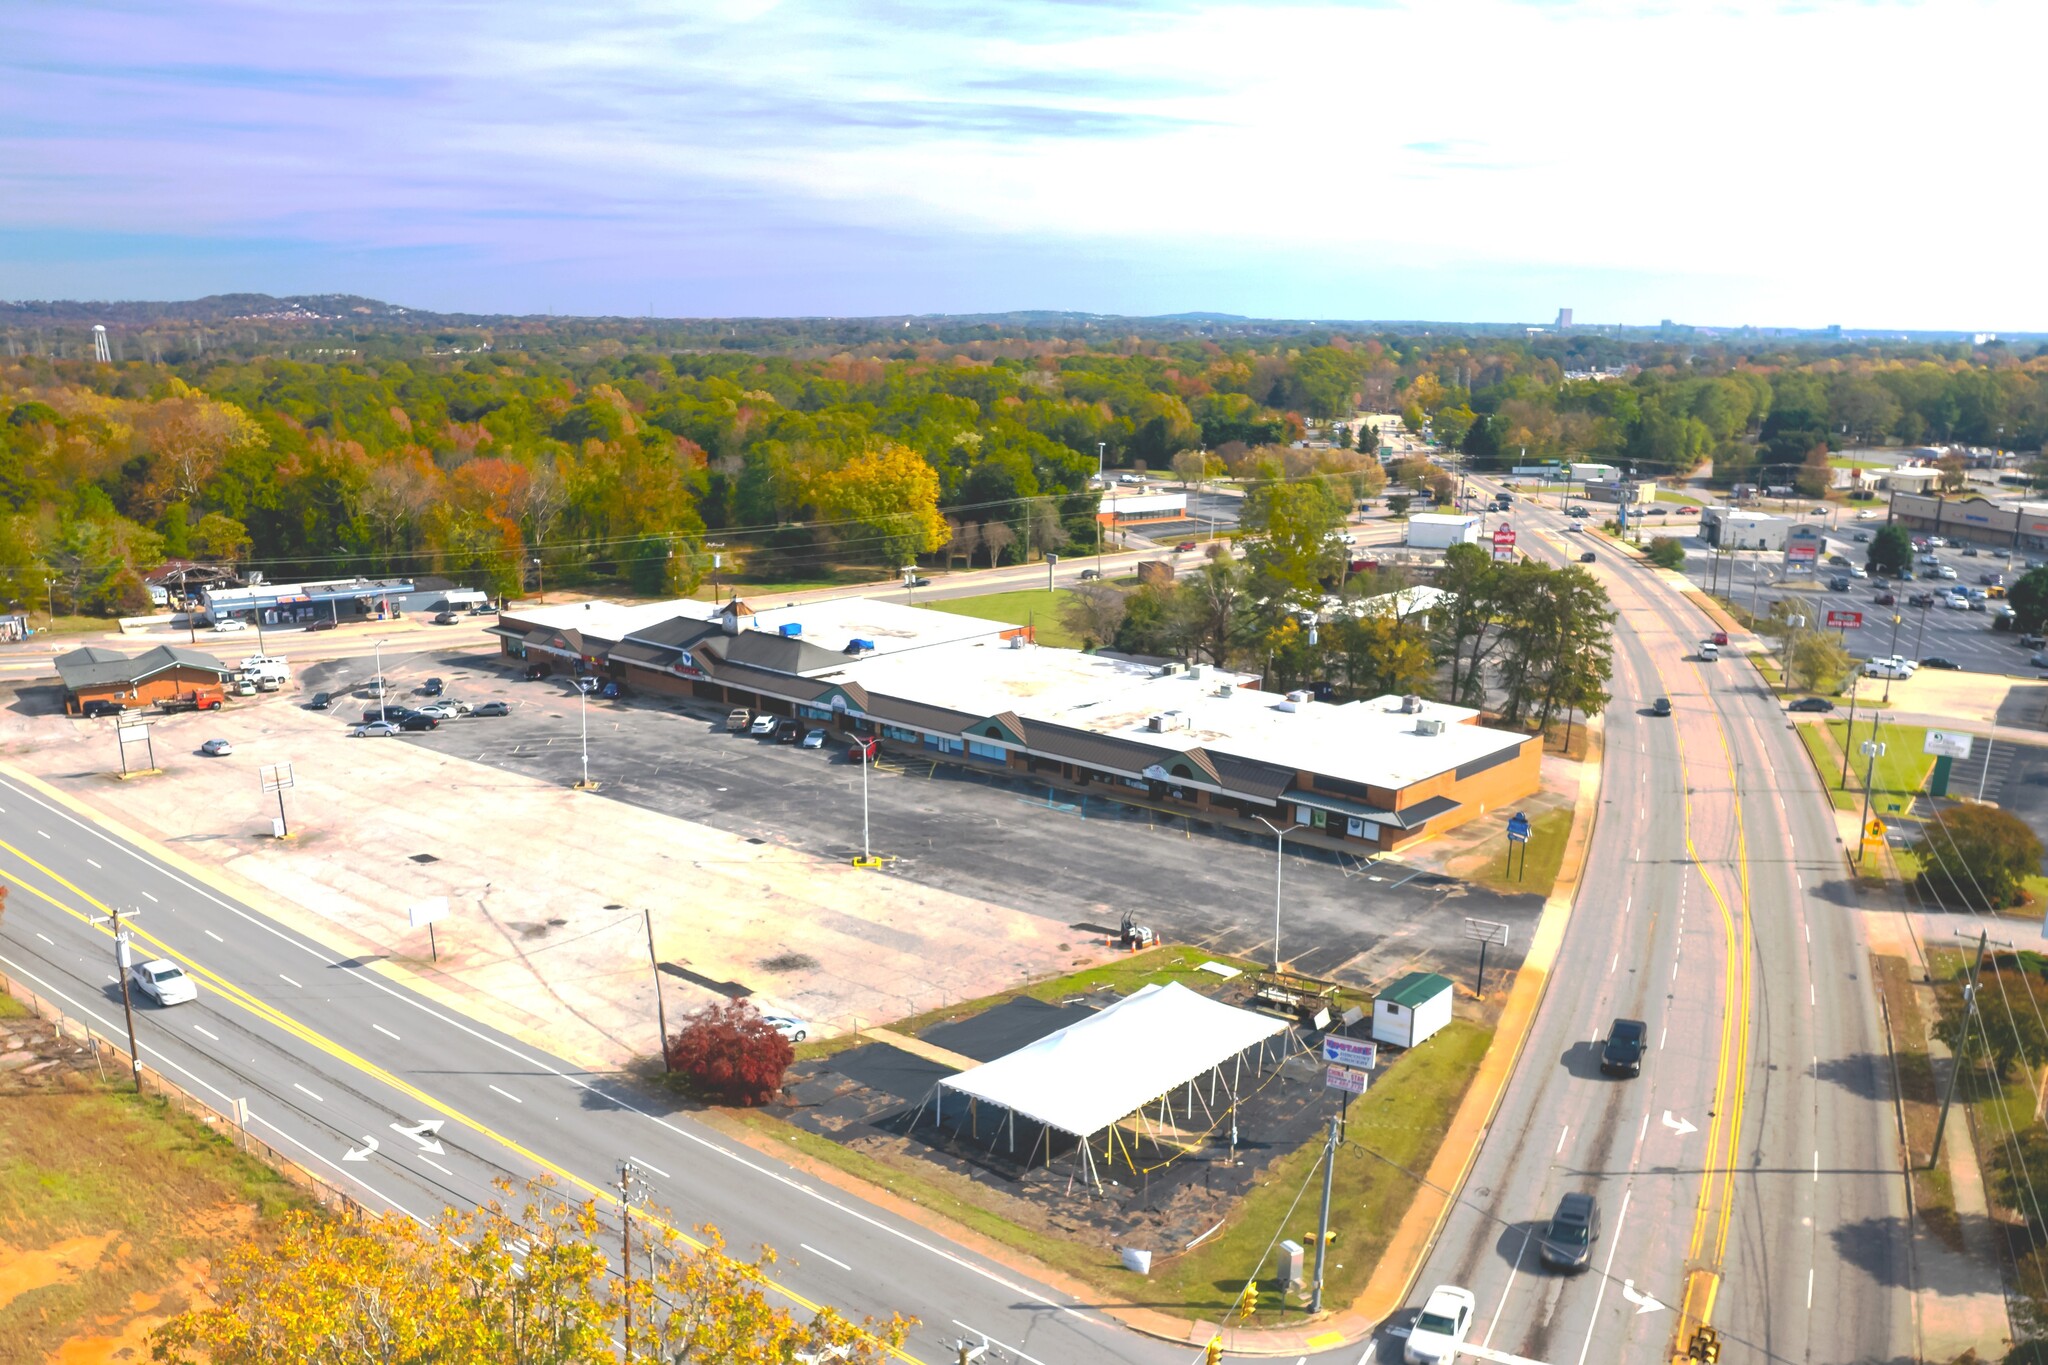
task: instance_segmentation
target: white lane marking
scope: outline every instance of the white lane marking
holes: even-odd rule
[[[1618,950],[1610,964],[1610,974],[1614,973],[1618,966]]]
[[[415,1153],[418,1159],[452,1177],[454,1172],[425,1154]]]
[[[1491,1338],[1504,1313],[1505,1306],[1529,1243],[1533,1236],[1533,1225],[1525,1231],[1525,1236],[1515,1258],[1494,1315],[1488,1326],[1487,1332],[1481,1343],[1482,1347],[1490,1347]]]
[[[303,988],[299,982],[285,974],[279,973],[280,978],[296,988]]]
[[[1814,1282],[1814,1270],[1811,1266],[1809,1270],[1806,1307],[1810,1310],[1812,1306]]]
[[[1594,1309],[1577,1365],[1584,1365],[1589,1352],[1592,1336],[1600,1321],[1599,1315],[1606,1285],[1611,1279],[1612,1264],[1621,1239],[1621,1229],[1624,1222],[1633,1190],[1625,1190],[1617,1219],[1606,1265],[1603,1270],[1596,1294]]]
[[[1679,964],[1675,959],[1672,966],[1671,976],[1674,980],[1678,972]]]
[[[372,1027],[377,1031],[386,1035],[394,1040],[402,1041],[398,1035],[390,1030],[373,1023]]]
[[[1811,940],[1811,931],[1810,922],[1804,925],[1805,935],[1805,940],[1810,946]]]
[[[799,1242],[800,1249],[808,1252],[837,1266],[842,1270],[850,1272],[852,1268],[845,1263],[807,1244]]]
[[[667,1172],[639,1157],[635,1156],[630,1158],[637,1166],[644,1167],[656,1175],[666,1179],[674,1178]]]
[[[1647,1127],[1650,1117],[1649,1113],[1645,1111],[1639,1133],[1638,1143],[1640,1144],[1646,1136],[1647,1131]]]
[[[193,1025],[195,1031],[214,1041],[219,1041],[218,1036],[201,1026]]]
[[[490,1083],[487,1087],[507,1098],[512,1100],[516,1103],[523,1103],[523,1100],[498,1086]]]
[[[762,1177],[1001,1288],[1088,1324],[1102,1326],[1103,1321],[1069,1302],[1061,1302],[1030,1285],[1008,1277],[800,1181],[792,1171],[776,1169],[638,1106],[611,1090],[528,1053],[359,968],[349,968],[358,981],[433,1020],[589,1094],[596,1095],[679,1138],[713,1152]],[[148,869],[325,965],[333,965],[333,953],[299,939],[253,911],[221,897],[208,886],[184,878],[135,847],[53,805],[27,789],[0,779],[0,786],[16,792]],[[356,1177],[352,1167],[344,1168],[327,1155],[280,1131],[281,1136],[423,1226],[430,1226],[425,1220]]]
[[[300,1090],[315,1100],[315,1101],[324,1102],[321,1096],[298,1083],[293,1083],[295,1088]]]
[[[1815,983],[1810,981],[1809,985],[1810,997],[1810,1004],[1817,1008],[1817,996]]]
[[[95,860],[88,857],[86,860],[90,865],[96,868],[100,868],[103,866]]]
[[[140,893],[145,897],[153,902],[151,903],[159,903],[158,898],[145,890]]]
[[[1819,1160],[1820,1154],[1816,1148],[1814,1153],[1813,1168],[1813,1181],[1817,1184],[1819,1173]]]
[[[50,839],[52,837],[45,831],[38,828],[37,832],[40,836],[46,839]]]
[[[1665,1041],[1668,1036],[1668,1025],[1665,1025],[1660,1032],[1659,1051],[1663,1050],[1665,1045]]]
[[[45,942],[55,946],[53,940],[39,931],[36,931],[36,936]]]
[[[225,942],[225,940],[219,935],[210,930],[203,931],[210,937],[219,942]]]
[[[1002,1349],[1033,1365],[1044,1365],[1044,1362],[990,1336],[954,1318],[953,1323],[973,1335],[982,1338],[992,1345],[1002,1347]]]
[[[1557,1145],[1554,1151],[1554,1155],[1561,1153],[1562,1148],[1564,1144],[1569,1131],[1569,1125],[1565,1125],[1561,1130]]]

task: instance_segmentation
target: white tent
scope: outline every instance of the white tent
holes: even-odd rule
[[[1147,986],[1094,1015],[991,1062],[941,1080],[933,1098],[942,1121],[948,1093],[968,1101],[992,1105],[1080,1139],[1084,1147],[1088,1139],[1180,1087],[1189,1085],[1287,1030],[1285,1022],[1226,1005],[1175,984]]]

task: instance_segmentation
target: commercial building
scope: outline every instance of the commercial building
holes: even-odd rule
[[[1636,480],[1609,479],[1588,481],[1583,492],[1587,500],[1612,504],[1631,503],[1651,503],[1656,499],[1657,483],[1653,480]]]
[[[1185,492],[1127,492],[1113,487],[1102,495],[1096,518],[1105,527],[1131,526],[1152,522],[1185,520],[1187,513],[1187,498]]]
[[[1702,540],[1721,549],[1783,551],[1792,523],[1791,518],[1715,505],[1701,512],[1700,533]]]
[[[1458,514],[1417,513],[1408,517],[1406,543],[1410,548],[1427,549],[1444,549],[1459,543],[1478,543],[1483,519],[1479,516]]]
[[[1895,492],[1890,502],[1890,519],[1917,533],[1936,534],[1984,547],[2029,551],[2048,549],[2048,501],[2000,501],[1975,493],[1951,496]]]
[[[1269,819],[1363,853],[1396,849],[1524,797],[1539,785],[1540,738],[1479,725],[1473,710],[1395,696],[1338,704],[1260,692],[1256,677],[1197,665],[1157,664],[1035,645],[1031,628],[855,597],[754,612],[743,603],[588,604],[507,612],[494,627],[508,656],[577,667],[651,694],[686,696],[875,736],[885,748],[1010,773],[1196,818]]]
[[[407,612],[434,612],[464,609],[487,602],[486,594],[438,577],[375,579],[354,577],[289,584],[254,583],[241,587],[201,586],[198,595],[209,620],[238,619],[248,623],[286,627],[323,619],[339,622],[379,619]]]
[[[207,654],[182,646],[160,645],[134,657],[91,645],[60,655],[55,662],[64,691],[66,713],[80,715],[88,702],[110,702],[128,709],[142,708],[198,688],[219,686],[236,671]]]

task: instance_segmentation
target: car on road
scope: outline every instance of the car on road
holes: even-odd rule
[[[1592,563],[1596,562],[1597,557],[1595,553],[1591,551],[1586,551],[1579,555],[1578,559],[1580,563]]]
[[[1854,532],[1851,538],[1854,543],[1869,543],[1872,539],[1872,533],[1865,530],[1859,530]]]
[[[438,625],[445,625],[458,623],[460,616],[460,612],[444,610],[436,614],[432,619],[432,623]]]
[[[1684,506],[1679,509],[1678,514],[1684,516],[1695,516],[1699,515],[1699,508],[1692,506]]]
[[[1567,525],[1564,529],[1568,533],[1581,533],[1584,529],[1581,525],[1575,523]]]
[[[398,724],[387,721],[368,721],[353,728],[350,732],[350,737],[385,737],[394,736],[400,733]]]
[[[776,1015],[764,1015],[763,1020],[792,1043],[804,1041],[808,1035],[808,1024],[796,1017]]]
[[[905,580],[907,588],[921,588],[931,586],[932,580],[927,577],[917,576]]]
[[[215,633],[229,633],[246,631],[246,624],[238,619],[232,618],[223,618],[212,623],[211,630]]]
[[[1836,709],[1835,703],[1827,698],[1817,697],[1808,697],[1792,702],[1787,709],[1792,712],[1813,713],[1833,713]]]
[[[1975,547],[1971,546],[1969,547],[1963,547],[1959,552],[1960,557],[1979,557],[1980,551]]]
[[[1812,509],[1811,514],[1817,516],[1826,516],[1830,514],[1831,508],[1824,506],[1817,506]]]
[[[308,702],[308,708],[315,710],[327,710],[333,701],[333,694],[326,691],[317,691]]]
[[[498,614],[499,609],[494,605],[487,603],[481,603],[471,608],[467,614],[474,616],[488,616]]]
[[[1597,1200],[1590,1193],[1570,1192],[1562,1196],[1552,1217],[1544,1228],[1540,1239],[1539,1254],[1544,1263],[1555,1268],[1571,1271],[1584,1270],[1590,1263],[1593,1245],[1600,1238],[1601,1226]]]
[[[1589,514],[1584,507],[1577,505],[1573,505],[1566,510],[1566,515],[1571,518],[1586,518]]]
[[[337,629],[339,624],[338,620],[322,618],[308,622],[304,628],[308,632],[332,630]]]
[[[1847,592],[1851,590],[1852,580],[1847,575],[1836,575],[1829,580],[1827,585],[1829,590],[1835,592]]]
[[[493,700],[476,705],[471,714],[478,717],[491,716],[509,716],[509,705],[502,700]]]
[[[214,757],[231,756],[234,748],[229,740],[222,738],[214,738],[206,741],[200,746],[199,751],[203,756]]]
[[[130,981],[134,987],[150,997],[157,1005],[165,1007],[195,1001],[197,997],[196,985],[179,964],[167,959],[158,959],[132,965],[129,969]]]
[[[1091,581],[1099,579],[1102,577],[1101,571],[1093,569],[1082,570],[1079,576],[1079,581]]]
[[[826,730],[813,728],[804,734],[800,747],[806,749],[822,749],[828,736]]]
[[[434,717],[417,713],[409,715],[399,722],[399,728],[404,731],[413,732],[431,731],[437,728],[440,721]]]
[[[2030,658],[2029,662],[2031,666],[2038,668],[2048,668],[2048,651],[2037,651]]]
[[[1647,1025],[1644,1021],[1621,1018],[1616,1018],[1611,1025],[1609,1034],[1599,1053],[1600,1070],[1608,1075],[1635,1076],[1640,1074],[1647,1036]]]
[[[1185,541],[1175,545],[1174,549],[1176,553],[1182,553],[1194,551],[1197,547],[1197,543],[1193,541]]]
[[[1432,1289],[1404,1344],[1404,1359],[1408,1365],[1454,1365],[1472,1325],[1476,1309],[1476,1299],[1468,1289],[1450,1285],[1439,1285]]]
[[[1849,569],[1849,576],[1855,579],[1866,579],[1869,577],[1867,569],[1864,566],[1852,564]]]
[[[1930,656],[1920,660],[1920,666],[1932,669],[1953,671],[1961,669],[1962,665],[1944,656]]]
[[[1983,571],[1978,576],[1978,582],[1983,585],[1990,586],[2001,586],[2005,583],[2003,574],[1996,571]]]
[[[764,714],[756,717],[751,723],[748,729],[749,734],[756,737],[763,737],[772,736],[776,730],[778,722],[776,716]]]
[[[1658,696],[1653,703],[1653,714],[1659,717],[1665,717],[1671,715],[1672,707],[1669,698],[1665,696]]]

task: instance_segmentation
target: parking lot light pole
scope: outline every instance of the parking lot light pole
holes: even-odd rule
[[[1307,827],[1297,822],[1283,829],[1274,825],[1263,817],[1254,815],[1257,820],[1276,836],[1276,870],[1274,928],[1272,954],[1272,971],[1279,972],[1281,964],[1281,926],[1284,856],[1284,841],[1286,834]]]
[[[588,773],[587,718],[587,703],[589,692],[579,679],[577,683],[580,701],[579,706],[582,778],[578,786],[580,790],[590,790],[591,784]]]
[[[380,723],[388,723],[388,696],[389,688],[382,673],[381,664],[381,649],[384,639],[378,639],[373,644],[376,676],[378,681],[379,717]]]

